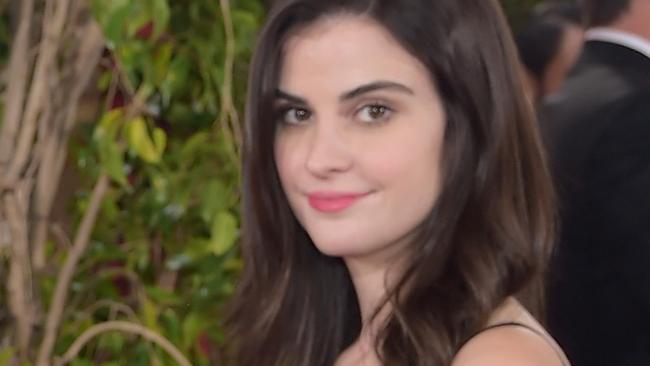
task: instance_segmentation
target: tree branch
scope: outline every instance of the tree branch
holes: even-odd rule
[[[101,203],[109,186],[109,179],[106,173],[101,174],[93,190],[88,208],[84,215],[76,236],[72,247],[59,274],[50,310],[47,315],[44,338],[39,349],[36,366],[48,366],[50,357],[52,353],[61,320],[64,307],[66,302],[68,289],[78,263],[80,259],[85,252],[98,214],[101,207]]]
[[[111,331],[118,331],[126,333],[138,335],[156,344],[165,351],[181,366],[191,366],[190,362],[184,356],[172,343],[157,333],[139,324],[122,321],[110,321],[98,324],[89,328],[78,338],[74,342],[62,357],[55,362],[55,366],[64,366],[75,358],[89,340],[103,333]]]
[[[121,312],[129,318],[131,322],[138,322],[138,318],[136,314],[132,308],[127,305],[113,300],[105,299],[101,299],[94,303],[83,311],[84,319],[91,318],[95,311],[101,308],[106,307],[113,311],[113,310]]]
[[[29,259],[27,226],[26,222],[25,207],[21,207],[18,195],[18,190],[6,193],[2,200],[6,219],[9,225],[11,236],[11,259],[8,277],[8,292],[9,308],[15,320],[18,345],[18,350],[22,358],[26,359],[29,347],[34,319],[34,312],[32,308],[32,297],[31,268]]]
[[[8,79],[8,85],[6,93],[5,106],[6,109],[2,126],[0,133],[0,171],[5,172],[11,158],[22,115],[28,77],[29,69],[28,55],[30,43],[30,33],[33,11],[33,0],[23,0],[21,5],[20,22],[12,45],[7,75]]]
[[[233,75],[235,56],[235,46],[234,29],[230,9],[230,4],[229,0],[220,0],[220,5],[224,23],[224,28],[226,37],[224,69],[224,79],[221,91],[221,107],[219,119],[219,124],[224,134],[231,138],[229,145],[236,163],[239,160],[237,152],[241,150],[242,139],[242,135],[237,112],[233,102],[232,93]]]
[[[16,179],[20,176],[23,169],[30,156],[30,152],[37,126],[37,119],[42,110],[42,106],[49,79],[47,76],[54,64],[55,58],[59,48],[59,44],[60,36],[66,20],[69,4],[69,0],[58,0],[54,3],[49,0],[45,6],[55,6],[54,14],[50,17],[46,16],[44,18],[43,33],[32,84],[29,91],[29,96],[21,124],[21,128],[15,149],[15,153],[8,169],[6,180],[11,181]]]
[[[63,88],[63,90],[70,90],[66,105],[58,124],[54,128],[54,133],[50,134],[44,148],[43,163],[39,170],[36,187],[35,204],[35,211],[39,217],[49,217],[54,199],[56,195],[67,155],[67,145],[69,140],[70,132],[74,125],[80,98],[90,83],[93,72],[99,63],[104,45],[104,39],[98,25],[93,21],[89,21],[86,26],[82,27],[78,38],[82,38],[74,70],[75,78],[70,88]],[[36,270],[42,269],[45,264],[45,253],[44,246],[47,236],[48,220],[42,220],[37,225],[33,245],[33,263]]]

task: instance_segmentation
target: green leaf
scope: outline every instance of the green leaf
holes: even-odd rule
[[[110,332],[102,335],[99,339],[98,343],[100,348],[104,348],[112,352],[117,354],[122,350],[125,344],[125,340],[124,335],[118,332]]]
[[[120,6],[113,7],[112,11],[108,15],[104,30],[105,35],[107,39],[116,44],[120,43],[123,39],[125,32],[127,23],[132,15],[132,2],[126,2]]]
[[[124,113],[121,108],[117,108],[109,111],[104,114],[101,118],[96,129],[95,129],[93,137],[96,140],[111,139],[115,138],[119,130],[119,126]]]
[[[227,260],[223,263],[223,267],[222,267],[224,271],[229,271],[237,273],[241,271],[243,268],[243,261],[239,258],[229,258],[231,259]]]
[[[160,89],[163,99],[163,103],[166,107],[170,103],[173,95],[182,95],[183,88],[188,86],[187,81],[192,66],[186,55],[182,53],[175,55],[169,65],[166,73],[165,78],[160,87]],[[174,105],[179,108],[184,107],[184,105],[180,103]]]
[[[143,117],[139,116],[132,120],[127,126],[127,132],[129,144],[129,148],[139,156],[140,158],[149,163],[156,164],[160,162],[166,139],[160,134],[164,135],[163,131],[159,129],[157,140],[158,138],[157,145],[154,144],[147,130],[147,122]]]
[[[153,286],[151,287],[147,287],[146,290],[147,294],[151,299],[164,306],[175,306],[183,304],[183,298],[176,293],[157,286]]]
[[[158,38],[162,32],[167,26],[169,22],[170,16],[170,9],[168,4],[166,0],[152,0],[152,18],[154,22],[154,39]]]
[[[128,183],[124,169],[123,151],[117,143],[112,141],[107,141],[100,145],[99,153],[102,166],[110,177],[122,186],[128,186]]]
[[[210,136],[207,132],[198,132],[191,136],[184,144],[180,153],[181,160],[188,160],[192,159],[195,155],[199,155],[208,145]]]
[[[102,167],[113,180],[125,187],[129,187],[124,170],[124,162],[123,149],[117,141],[117,136],[123,115],[122,109],[114,109],[104,114],[101,119],[93,134],[93,139],[97,144],[100,160]]]
[[[155,149],[159,157],[161,157],[164,153],[167,141],[167,136],[163,129],[157,128],[155,128],[153,132],[153,141]]]
[[[233,23],[237,25],[235,30],[236,42],[235,41],[237,55],[245,51],[252,51],[252,47],[254,44],[255,32],[258,27],[257,19],[255,15],[248,12],[236,9],[233,9],[232,13]]]
[[[142,301],[142,312],[144,325],[153,330],[160,333],[160,328],[158,322],[158,317],[160,312],[156,304],[146,297],[144,297]]]
[[[164,81],[167,76],[170,65],[173,49],[173,45],[170,41],[160,46],[154,56],[153,61],[153,69],[154,85],[160,85]]]
[[[183,341],[182,347],[185,352],[189,351],[197,338],[199,334],[203,329],[203,325],[204,323],[195,312],[192,312],[187,315],[183,321],[182,327]]]
[[[78,358],[76,358],[69,364],[72,366],[93,366],[93,364],[90,360]]]
[[[14,353],[14,349],[12,347],[8,347],[0,351],[0,366],[8,366],[11,361],[12,361]]]
[[[226,209],[227,197],[228,192],[224,183],[219,180],[211,179],[205,186],[202,193],[201,218],[208,224],[212,223],[218,212]]]
[[[97,81],[97,87],[99,90],[104,91],[108,90],[112,80],[113,73],[110,69],[101,73],[100,76]]]
[[[128,365],[131,366],[150,366],[150,356],[151,352],[150,345],[146,343],[139,343],[135,348],[135,357],[129,360]]]
[[[169,337],[170,341],[176,344],[181,344],[182,334],[181,325],[177,315],[173,310],[168,308],[163,312],[162,317],[162,321],[165,323],[166,333]]]
[[[117,9],[121,8],[127,4],[129,0],[93,0],[91,4],[91,9],[94,16],[102,26],[105,28],[110,19]]]
[[[237,219],[229,211],[221,211],[216,216],[213,223],[211,231],[211,238],[209,244],[209,250],[216,255],[224,255],[234,244],[238,237]]]

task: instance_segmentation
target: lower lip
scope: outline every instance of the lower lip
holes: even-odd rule
[[[309,197],[309,203],[311,207],[318,211],[328,213],[333,213],[340,212],[348,208],[366,195],[356,195],[354,196],[344,196],[333,198],[314,197],[312,196]]]

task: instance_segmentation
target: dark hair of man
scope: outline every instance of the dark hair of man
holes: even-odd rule
[[[429,70],[432,84],[437,88],[447,115],[442,161],[442,189],[433,209],[421,224],[401,280],[386,294],[391,312],[377,340],[376,350],[384,364],[417,366],[448,365],[462,343],[485,325],[489,316],[509,295],[531,294],[530,303],[541,303],[541,277],[549,256],[554,230],[553,194],[532,111],[524,97],[523,86],[517,75],[515,48],[497,0],[287,0],[275,4],[260,35],[251,68],[247,106],[243,175],[243,240],[241,249],[244,262],[242,277],[230,308],[226,334],[233,364],[240,366],[294,365],[329,366],[359,336],[361,321],[355,291],[343,260],[321,255],[293,214],[279,182],[274,159],[274,139],[278,113],[274,107],[286,40],[301,30],[329,16],[365,16],[377,22]]]
[[[629,7],[632,0],[582,0],[582,4],[586,18],[588,28],[589,27],[593,27],[608,26],[618,19]]]
[[[516,43],[521,61],[534,78],[539,81],[543,80],[545,74],[548,67],[556,55],[559,49],[566,29],[569,25],[559,20],[551,19],[536,19],[522,28],[516,35]]]

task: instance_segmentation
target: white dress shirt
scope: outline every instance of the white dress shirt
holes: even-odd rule
[[[606,27],[596,27],[587,30],[585,34],[585,38],[587,41],[592,40],[609,42],[629,48],[638,52],[650,58],[650,41],[640,36],[630,33]]]

